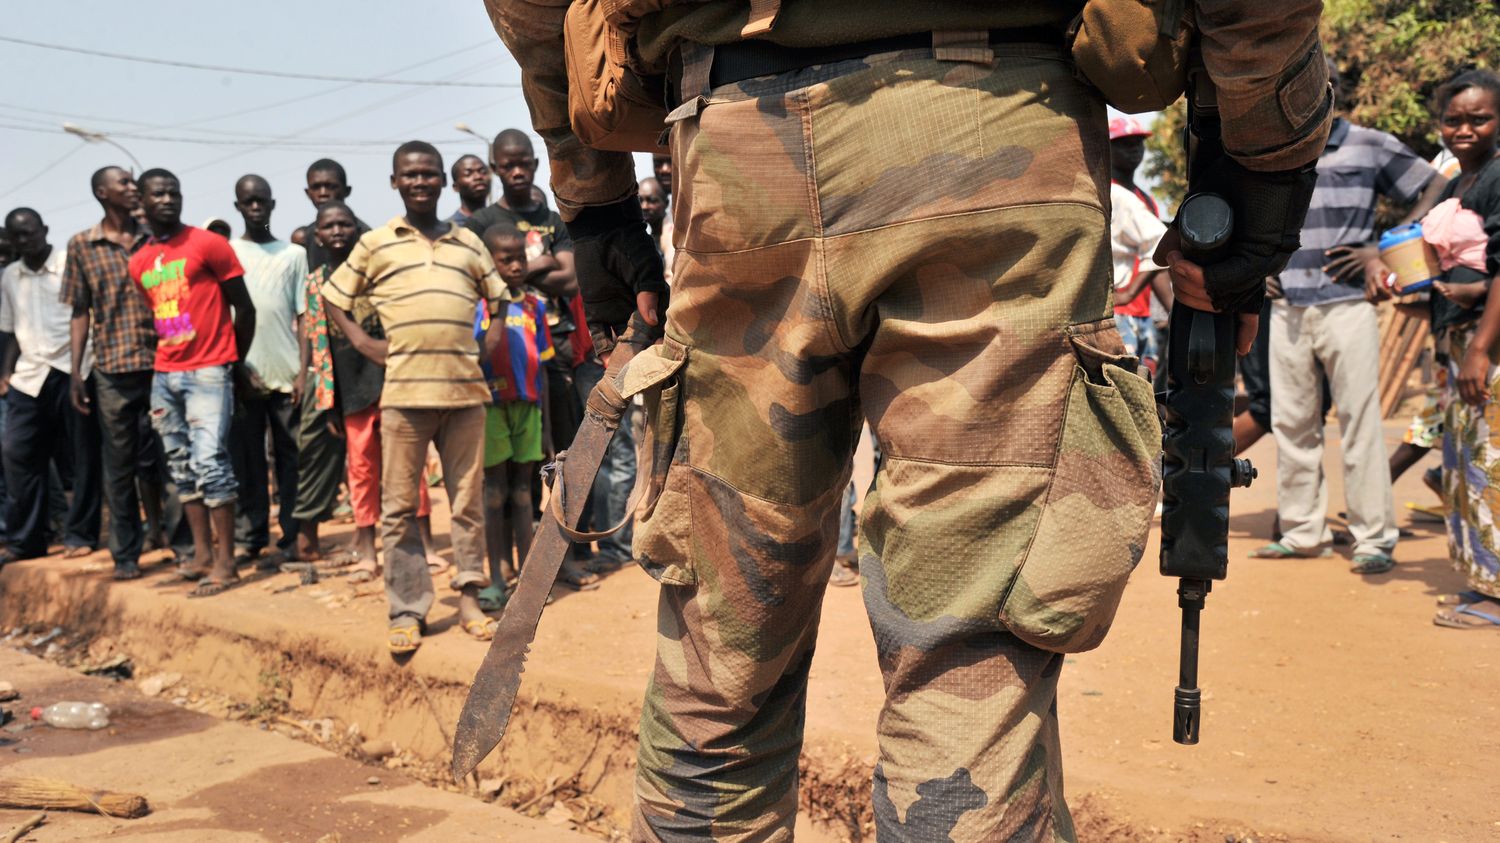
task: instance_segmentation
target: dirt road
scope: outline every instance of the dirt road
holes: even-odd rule
[[[1211,593],[1203,620],[1202,684],[1205,690],[1202,744],[1189,748],[1170,742],[1171,703],[1176,674],[1178,616],[1173,583],[1157,575],[1154,539],[1128,590],[1112,633],[1100,649],[1068,659],[1059,700],[1068,791],[1084,840],[1217,842],[1229,839],[1327,842],[1500,840],[1500,807],[1491,760],[1500,754],[1500,632],[1444,630],[1431,625],[1435,597],[1462,586],[1447,561],[1441,524],[1408,522],[1404,502],[1432,500],[1414,468],[1395,489],[1400,522],[1416,531],[1396,552],[1401,564],[1388,575],[1364,578],[1348,573],[1345,553],[1325,560],[1251,561],[1244,554],[1268,538],[1275,497],[1274,444],[1266,439],[1250,453],[1262,472],[1254,488],[1234,492],[1229,578]],[[188,601],[158,573],[121,587],[105,581],[100,556],[83,564],[47,559],[8,567],[0,576],[0,624],[76,622],[111,637],[146,670],[174,669],[241,699],[253,698],[268,671],[286,682],[292,711],[378,724],[390,738],[436,760],[444,757],[450,726],[484,649],[453,626],[455,599],[441,583],[431,635],[410,665],[394,666],[383,651],[384,608],[377,586],[354,587],[337,576],[301,589],[291,575],[279,575],[207,601]],[[640,694],[651,665],[657,587],[637,570],[610,575],[598,591],[562,594],[543,619],[511,733],[490,762],[490,775],[531,776],[530,789],[561,781],[605,808],[618,829],[628,804]],[[871,636],[857,588],[829,593],[809,690],[804,809],[838,822],[799,832],[799,840],[840,839],[867,819],[867,772],[876,757],[874,726],[882,695]],[[1330,429],[1328,472],[1334,511],[1343,508],[1335,429]],[[435,494],[435,529],[446,534],[446,510]],[[1392,449],[1401,426],[1385,428]],[[237,778],[216,767],[214,782]]]
[[[6,704],[20,719],[0,732],[0,777],[37,776],[61,779],[88,788],[145,794],[154,811],[145,818],[130,820],[51,810],[44,825],[23,839],[38,841],[147,840],[169,843],[283,841],[499,840],[556,843],[585,843],[592,839],[461,795],[432,789],[390,770],[364,765],[251,725],[231,723],[185,709],[162,698],[145,698],[131,684],[86,677],[6,647],[0,647],[0,676],[23,692],[22,700]],[[70,731],[28,724],[27,709],[59,700],[103,701],[112,709],[111,727],[98,731]],[[19,824],[35,810],[0,810],[0,835]]]

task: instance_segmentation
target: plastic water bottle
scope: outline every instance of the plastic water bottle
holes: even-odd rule
[[[109,724],[110,709],[102,703],[92,702],[65,701],[52,704],[43,709],[39,707],[32,710],[31,715],[33,720],[40,720],[55,728],[96,730],[106,728]]]

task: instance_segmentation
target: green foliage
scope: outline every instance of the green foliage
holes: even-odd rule
[[[1152,133],[1146,142],[1147,153],[1144,165],[1145,180],[1154,183],[1153,193],[1165,201],[1166,209],[1175,209],[1185,196],[1187,188],[1183,133],[1186,122],[1186,109],[1185,100],[1181,100],[1161,113],[1152,125]]]
[[[1426,158],[1440,150],[1431,102],[1435,89],[1460,71],[1473,67],[1492,67],[1495,56],[1500,55],[1500,11],[1492,0],[1327,0],[1322,28],[1325,47],[1343,76],[1342,104],[1352,122],[1391,133]]]
[[[1472,67],[1492,68],[1500,50],[1500,7],[1492,0],[1326,0],[1321,28],[1325,49],[1334,60],[1342,77],[1340,108],[1355,123],[1390,132],[1427,159],[1439,150],[1431,99],[1437,87],[1457,73]],[[1160,183],[1159,192],[1175,206],[1185,192],[1181,129],[1185,114],[1180,102],[1157,121],[1147,149],[1146,174]]]
[[[272,719],[279,715],[284,715],[290,710],[291,690],[291,683],[274,669],[262,671],[258,677],[261,689],[256,699],[247,709],[245,713],[248,718],[257,720]]]

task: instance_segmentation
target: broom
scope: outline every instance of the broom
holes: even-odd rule
[[[116,818],[139,818],[151,812],[145,796],[105,791],[89,791],[56,779],[29,777],[0,778],[0,807],[19,809],[54,809],[93,812]]]

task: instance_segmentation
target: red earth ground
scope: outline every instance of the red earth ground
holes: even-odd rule
[[[1122,603],[1113,631],[1100,649],[1067,659],[1059,699],[1068,794],[1085,841],[1500,841],[1500,806],[1492,762],[1500,751],[1500,630],[1452,631],[1431,624],[1435,599],[1464,585],[1448,562],[1441,524],[1410,521],[1404,502],[1433,502],[1415,467],[1395,487],[1399,522],[1415,531],[1396,551],[1400,564],[1386,576],[1360,577],[1347,571],[1347,550],[1325,560],[1251,561],[1245,553],[1268,539],[1275,498],[1274,444],[1266,438],[1250,452],[1262,475],[1253,488],[1234,492],[1228,580],[1215,587],[1204,614],[1201,680],[1205,693],[1201,744],[1179,747],[1169,736],[1179,634],[1174,582],[1157,575],[1155,538]],[[484,651],[453,625],[454,599],[441,583],[432,634],[410,665],[394,666],[383,651],[384,610],[378,586],[354,586],[338,576],[300,589],[292,575],[278,575],[206,601],[188,601],[158,573],[124,587],[107,584],[105,553],[83,563],[41,560],[8,567],[0,578],[0,625],[72,622],[109,637],[145,671],[171,669],[241,700],[253,698],[269,664],[286,675],[293,712],[377,728],[439,765],[466,685]],[[656,585],[637,570],[610,575],[597,591],[563,594],[546,612],[524,680],[521,711],[485,775],[530,776],[533,783],[500,801],[525,806],[541,781],[568,781],[570,798],[595,801],[617,833],[626,823],[634,724],[652,656]],[[858,589],[830,589],[810,684],[804,811],[842,823],[800,823],[799,839],[841,839],[867,831],[866,773],[875,756],[874,725],[882,691]],[[1328,472],[1334,511],[1343,508],[1336,428],[1329,428]],[[435,494],[437,532],[446,534],[446,511]],[[1396,446],[1402,424],[1386,425],[1388,451]],[[328,532],[338,542],[347,527]]]

